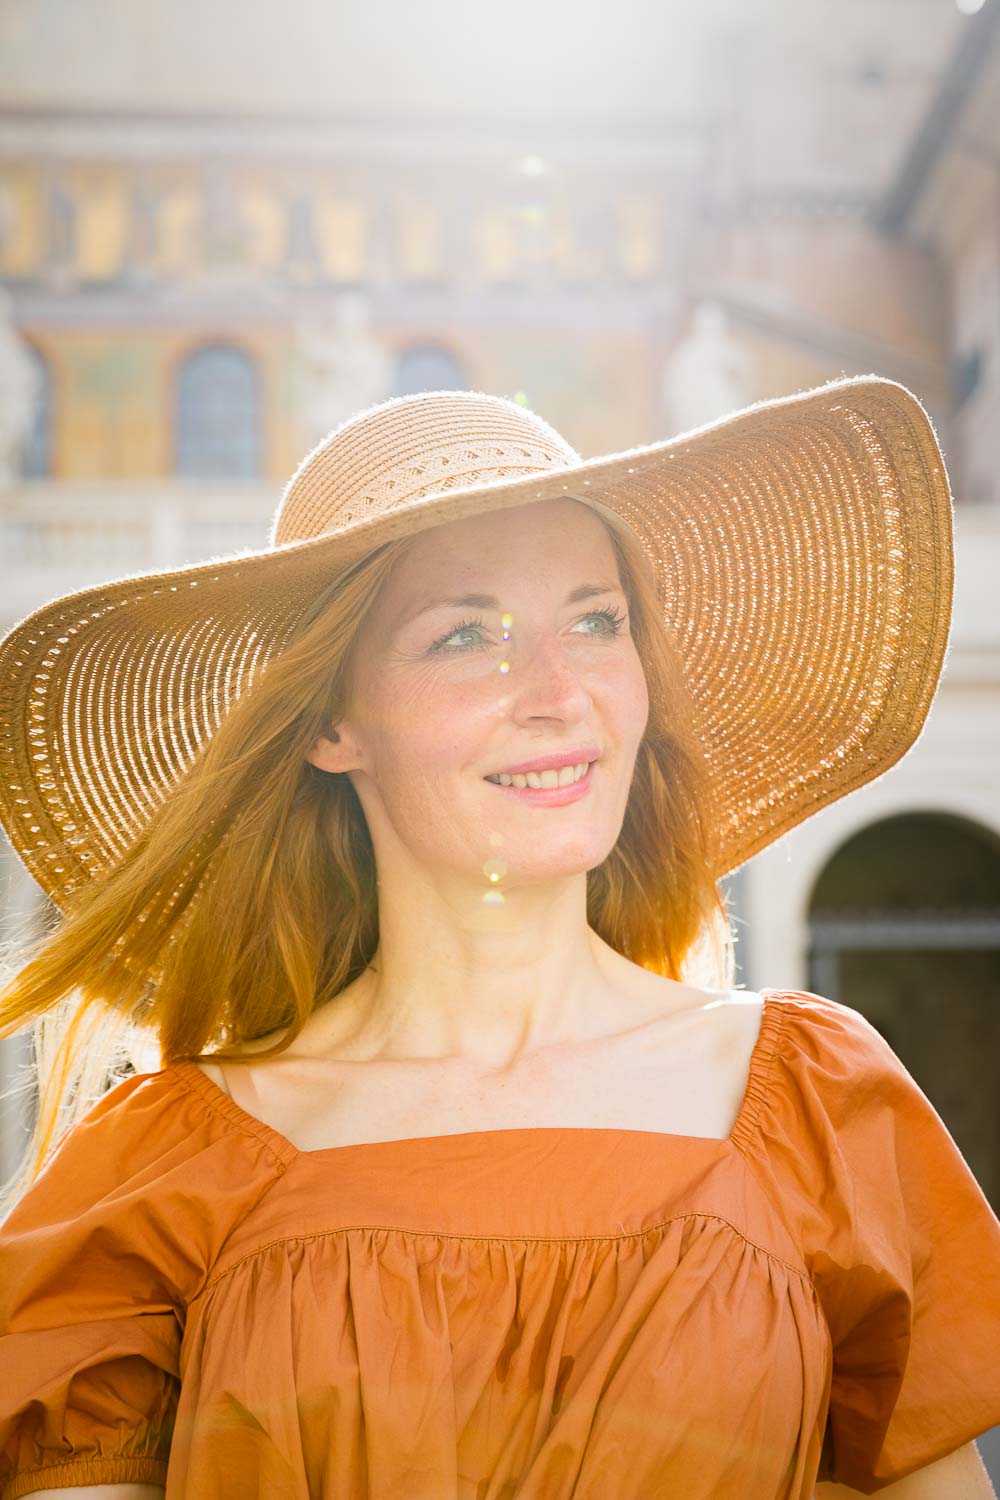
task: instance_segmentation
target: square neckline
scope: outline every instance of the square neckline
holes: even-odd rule
[[[703,1148],[739,1149],[748,1142],[760,1107],[766,1095],[767,1078],[785,1016],[779,1000],[783,992],[764,987],[756,992],[762,999],[760,1027],[749,1059],[745,1089],[734,1123],[726,1137],[707,1136],[610,1126],[537,1126],[497,1127],[340,1144],[310,1149],[300,1148],[275,1128],[248,1112],[192,1061],[179,1058],[161,1070],[161,1076],[173,1078],[189,1091],[201,1097],[217,1115],[267,1145],[286,1167],[293,1162],[343,1159],[345,1153],[406,1151],[412,1148],[437,1149],[443,1146],[502,1144],[532,1137],[629,1137],[684,1146],[694,1143]]]

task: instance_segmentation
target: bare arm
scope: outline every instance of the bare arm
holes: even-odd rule
[[[65,1488],[52,1488],[31,1492],[25,1500],[162,1500],[165,1494],[165,1487],[141,1483],[128,1482]]]
[[[945,1457],[878,1491],[878,1495],[886,1500],[996,1500],[996,1495],[975,1443],[971,1442]],[[816,1487],[814,1500],[862,1500],[862,1492],[831,1482],[821,1482]]]

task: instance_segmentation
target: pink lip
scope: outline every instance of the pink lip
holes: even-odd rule
[[[557,806],[577,801],[588,794],[593,769],[592,765],[579,781],[555,788],[542,788],[506,786],[499,783],[490,782],[486,783],[500,792],[527,800],[539,806]]]
[[[540,771],[550,769],[558,770],[567,765],[578,765],[582,763],[596,761],[600,754],[599,747],[584,746],[576,749],[537,758],[533,761],[521,763],[512,767],[499,768],[489,774],[525,774],[529,771]]]

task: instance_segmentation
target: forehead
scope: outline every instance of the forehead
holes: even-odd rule
[[[479,587],[481,592],[490,592],[491,579],[536,578],[543,582],[557,572],[561,580],[574,570],[600,567],[617,578],[615,551],[608,531],[598,516],[586,506],[568,497],[479,514],[416,534],[401,553],[391,580],[391,592],[403,603],[403,594],[413,597],[426,587],[444,582]]]

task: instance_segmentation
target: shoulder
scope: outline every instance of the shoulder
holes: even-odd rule
[[[155,1072],[131,1074],[104,1092],[78,1121],[60,1137],[37,1178],[17,1202],[4,1224],[12,1231],[42,1228],[47,1222],[116,1225],[141,1237],[143,1225],[155,1224],[168,1238],[190,1235],[209,1244],[227,1229],[223,1221],[229,1215],[241,1215],[285,1169],[267,1143],[244,1131],[206,1101],[192,1081],[202,1075],[177,1062]]]
[[[196,1168],[210,1176],[231,1158],[239,1158],[244,1169],[248,1158],[259,1154],[263,1168],[267,1167],[267,1146],[253,1133],[242,1129],[236,1112],[225,1109],[226,1101],[209,1082],[207,1069],[182,1059],[155,1071],[128,1075],[103,1092],[77,1123],[60,1138],[49,1164],[60,1163],[64,1172],[67,1162],[87,1166],[99,1177],[111,1175],[121,1183],[155,1167],[163,1172],[184,1164],[189,1174]],[[218,1065],[208,1064],[214,1078]],[[223,1108],[213,1107],[217,1099]]]
[[[831,1244],[837,1233],[850,1231],[856,1220],[852,1207],[864,1191],[887,1200],[891,1170],[905,1159],[917,1161],[923,1148],[939,1149],[954,1162],[959,1153],[931,1103],[881,1033],[856,1008],[804,990],[764,990],[771,1043],[767,1065],[758,1073],[758,1105],[744,1143],[745,1155],[779,1198],[798,1205],[796,1212],[809,1224],[813,1242]],[[829,1217],[837,1205],[847,1205],[833,1225]]]
[[[133,1073],[119,1079],[94,1099],[84,1114],[59,1139],[49,1161],[89,1160],[98,1171],[109,1161],[118,1172],[134,1157],[182,1138],[185,1131],[198,1136],[197,1122],[189,1106],[182,1080],[175,1066],[154,1071]]]
[[[226,1094],[232,1096],[225,1078],[221,1065],[204,1058],[195,1058],[190,1061],[200,1072]]]
[[[807,990],[762,989],[762,1018],[750,1081],[751,1099],[739,1140],[744,1152],[765,1174],[781,1179],[790,1191],[797,1186],[808,1197],[820,1189],[837,1163],[869,1148],[895,1115],[910,1115],[928,1103],[884,1037],[859,1011],[842,1003]]]
[[[94,1149],[102,1142],[119,1148],[135,1159],[149,1149],[158,1152],[184,1147],[193,1155],[203,1152],[232,1134],[226,1117],[211,1108],[200,1079],[211,1077],[215,1081],[220,1071],[215,1063],[203,1066],[185,1058],[153,1071],[134,1073],[117,1081],[95,1100],[85,1115],[61,1139],[56,1151]]]
[[[765,989],[763,993],[774,1043],[774,1058],[770,1076],[773,1107],[780,1111],[790,1096],[810,1100],[813,1116],[821,1113],[835,1122],[857,1117],[861,1108],[871,1100],[903,1104],[920,1090],[882,1033],[861,1012],[847,1004],[810,991]]]
[[[746,990],[713,990],[701,987],[689,987],[684,995],[668,997],[668,1015],[692,1023],[692,1056],[703,1057],[736,1081],[744,1080],[751,1057],[758,1048],[768,1044],[768,1032],[774,1029],[773,1007],[765,1022],[767,1007],[765,992]]]
[[[766,1001],[763,992],[740,990],[723,991],[701,990],[693,1011],[709,1022],[703,1031],[715,1062],[733,1073],[736,1081],[745,1080],[748,1067],[759,1042],[766,1046],[767,1038],[765,1025]]]
[[[885,1038],[863,1014],[849,1005],[810,991],[765,989],[763,993],[776,1035],[776,1051],[781,1066],[811,1077],[816,1084],[825,1083],[827,1094],[837,1093],[839,1083],[848,1082],[855,1086],[866,1078],[884,1080],[888,1078],[909,1079],[909,1075]]]

